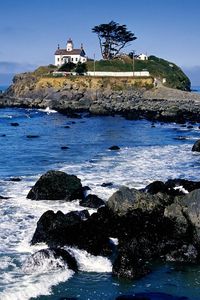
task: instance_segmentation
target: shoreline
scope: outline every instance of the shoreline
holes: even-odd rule
[[[44,109],[48,108],[73,117],[77,117],[77,113],[81,113],[85,112],[95,116],[96,115],[102,116],[111,115],[120,115],[128,119],[146,119],[152,121],[174,122],[178,123],[193,122],[200,122],[200,95],[195,93],[182,91],[161,86],[151,89],[135,89],[119,91],[113,91],[109,89],[104,89],[92,90],[88,89],[84,90],[76,89],[65,90],[63,89],[57,90],[50,88],[48,89],[44,88],[36,91],[29,91],[17,97],[9,92],[2,94],[0,98],[0,108],[8,107],[31,108]]]

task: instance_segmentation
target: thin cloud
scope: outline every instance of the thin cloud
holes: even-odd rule
[[[182,68],[185,73],[190,79],[193,86],[195,86],[200,85],[200,66],[194,66],[192,67],[182,67]]]
[[[2,74],[6,74],[11,73],[13,74],[22,72],[31,71],[35,69],[36,67],[37,66],[32,64],[26,63],[9,62],[1,62],[0,60],[0,73]]]

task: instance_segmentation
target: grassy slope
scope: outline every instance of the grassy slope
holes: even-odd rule
[[[180,68],[173,63],[169,62],[165,60],[151,55],[147,61],[134,60],[134,70],[137,71],[148,70],[151,76],[155,77],[158,79],[162,80],[162,78],[166,78],[166,86],[183,90],[190,90],[190,81]],[[127,57],[123,57],[122,59],[116,59],[111,61],[107,61],[101,60],[95,62],[95,71],[133,71],[133,62],[131,58]],[[42,66],[37,69],[31,74],[37,77],[42,77],[47,75],[51,76],[50,74],[52,71],[58,69],[54,66],[51,65],[47,66]],[[88,61],[87,66],[88,70],[93,71],[94,69],[94,61]]]
[[[190,90],[190,81],[180,68],[173,63],[169,62],[165,60],[151,55],[147,61],[134,60],[134,70],[137,71],[148,70],[152,76],[162,80],[162,78],[166,78],[166,86],[183,90]],[[101,60],[95,62],[95,71],[133,71],[133,62],[131,58],[127,57],[121,59],[116,59],[111,61],[107,61]],[[88,70],[93,71],[94,69],[94,61],[87,61]]]

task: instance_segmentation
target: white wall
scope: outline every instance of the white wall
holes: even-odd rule
[[[130,77],[134,76],[138,77],[140,76],[149,77],[150,75],[151,74],[147,71],[135,72],[111,72],[95,71],[97,72],[92,71],[88,71],[87,74],[87,75],[92,76],[105,76],[122,77]]]
[[[70,55],[71,59],[71,63],[72,62],[76,64],[80,61],[82,63],[87,61],[87,58],[85,57],[83,57],[79,55]],[[55,55],[55,65],[58,66],[62,66],[60,65],[64,64],[63,57],[65,57],[65,55]]]

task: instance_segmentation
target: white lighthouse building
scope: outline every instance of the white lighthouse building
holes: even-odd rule
[[[83,63],[87,61],[87,59],[82,43],[80,49],[75,49],[73,43],[73,42],[70,37],[70,39],[67,41],[66,48],[61,50],[58,44],[58,48],[55,52],[55,64],[56,66],[60,66],[64,64],[65,63],[71,62],[75,64],[76,64],[79,62]]]

